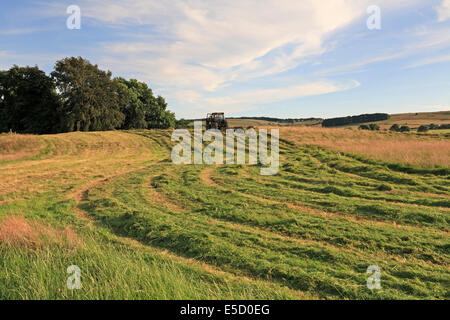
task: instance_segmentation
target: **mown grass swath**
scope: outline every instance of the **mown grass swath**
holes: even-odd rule
[[[170,162],[170,131],[143,131],[80,133],[41,137],[42,150],[35,155],[3,159],[1,175],[0,220],[14,214],[24,215],[27,220],[46,224],[58,230],[71,226],[79,239],[76,244],[52,243],[36,247],[2,245],[0,285],[0,296],[8,298],[229,298],[296,299],[300,298],[365,299],[449,298],[449,203],[448,167],[427,168],[390,162],[307,144],[299,144],[293,139],[281,142],[281,168],[276,176],[261,176],[259,165],[193,165],[177,166]],[[77,264],[84,273],[80,292],[65,289],[66,267]],[[368,265],[378,265],[381,269],[382,289],[371,291],[366,286]],[[22,184],[13,188],[14,181],[21,178]]]

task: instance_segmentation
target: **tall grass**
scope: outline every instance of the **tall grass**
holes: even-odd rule
[[[99,237],[86,240],[83,246],[75,251],[65,250],[52,246],[37,250],[21,248],[0,248],[0,299],[292,299],[296,296],[281,287],[268,287],[262,282],[242,280],[206,272],[200,267],[185,265],[148,250],[132,248],[113,243],[107,244],[102,242]],[[81,290],[69,290],[66,285],[69,275],[65,272],[70,265],[77,265],[81,270]]]
[[[443,138],[432,138],[424,136],[418,136],[414,134],[371,132],[367,131],[335,128],[297,127],[288,127],[284,128],[280,128],[280,138],[291,141],[298,145],[318,145],[340,151],[359,154],[372,158],[385,161],[403,163],[426,167],[447,166],[450,162],[450,140]]]

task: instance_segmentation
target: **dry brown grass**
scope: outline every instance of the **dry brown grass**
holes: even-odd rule
[[[216,182],[212,179],[212,175],[214,171],[213,169],[203,169],[199,177],[203,184],[210,186],[218,186]]]
[[[69,188],[77,189],[86,184],[99,180],[99,178],[113,176],[142,166],[143,162],[151,160],[153,156],[148,139],[138,135],[121,132],[111,131],[107,132],[79,132],[51,135],[34,136],[30,135],[0,135],[0,157],[1,161],[2,151],[4,158],[13,159],[22,158],[22,161],[7,162],[3,164],[0,173],[0,195],[16,198],[49,191],[57,188],[63,192]],[[23,159],[22,152],[33,146],[48,145],[48,151],[38,159]],[[9,200],[5,198],[1,200]]]
[[[79,243],[79,239],[74,231],[69,227],[62,230],[56,229],[42,224],[36,221],[26,219],[24,216],[12,215],[0,220],[0,246],[3,247],[39,248],[46,246],[55,245],[58,247],[66,247],[75,248]]]
[[[21,159],[33,156],[39,153],[39,152],[44,146],[41,139],[37,136],[30,135],[8,134],[0,134],[0,161],[5,160],[12,160]]]
[[[412,134],[377,132],[336,128],[302,127],[285,127],[280,129],[280,138],[285,139],[299,145],[309,144],[322,146],[340,151],[359,154],[368,157],[386,161],[404,163],[426,167],[443,166],[448,166],[450,163],[450,140],[444,138],[440,139],[431,137],[419,136]]]
[[[396,114],[392,114],[388,120],[375,122],[382,129],[389,129],[393,124],[397,124],[400,126],[406,125],[415,130],[422,125],[435,124],[450,124],[450,111],[443,111],[441,112],[428,112],[414,113]],[[353,125],[343,126],[345,127],[359,127],[360,124],[355,124]]]

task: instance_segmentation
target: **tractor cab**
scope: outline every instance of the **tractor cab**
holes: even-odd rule
[[[209,113],[207,114],[206,123],[206,129],[214,129],[225,130],[228,128],[228,124],[226,120],[223,112],[216,112],[214,113]]]
[[[207,114],[207,118],[212,119],[223,120],[225,119],[224,114],[225,113],[219,112],[221,113],[218,112],[214,113],[209,113]]]

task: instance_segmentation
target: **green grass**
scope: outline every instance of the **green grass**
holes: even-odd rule
[[[12,173],[2,171],[5,181],[21,176],[25,187],[0,194],[0,201],[17,198],[0,206],[0,219],[17,213],[60,230],[68,226],[75,230],[80,242],[77,246],[49,244],[39,248],[0,246],[0,298],[9,299],[302,299],[449,299],[450,275],[449,206],[449,167],[429,169],[370,160],[358,155],[335,152],[316,146],[296,146],[286,141],[281,142],[281,168],[276,176],[260,176],[260,166],[236,165],[211,166],[197,165],[176,166],[170,162],[170,131],[141,131],[114,134],[126,136],[133,145],[119,144],[123,151],[104,151],[105,144],[87,145],[73,143],[69,134],[64,142],[52,137],[41,160],[17,160],[4,164]],[[66,290],[66,268],[74,263],[82,269],[82,290]],[[375,264],[381,268],[381,290],[371,291],[366,287],[367,267]],[[51,172],[45,185],[39,183],[46,171]],[[88,138],[89,133],[76,138]]]
[[[1,250],[0,266],[2,271],[0,275],[0,296],[4,299],[237,299],[292,299],[293,295],[283,288],[269,288],[264,282],[242,280],[222,275],[206,272],[199,266],[192,266],[177,262],[159,253],[143,248],[134,248],[116,241],[106,233],[93,236],[82,247],[75,250],[48,247],[42,250],[23,250],[15,249]],[[66,285],[67,276],[66,268],[74,264],[81,268],[82,290],[67,290]]]

